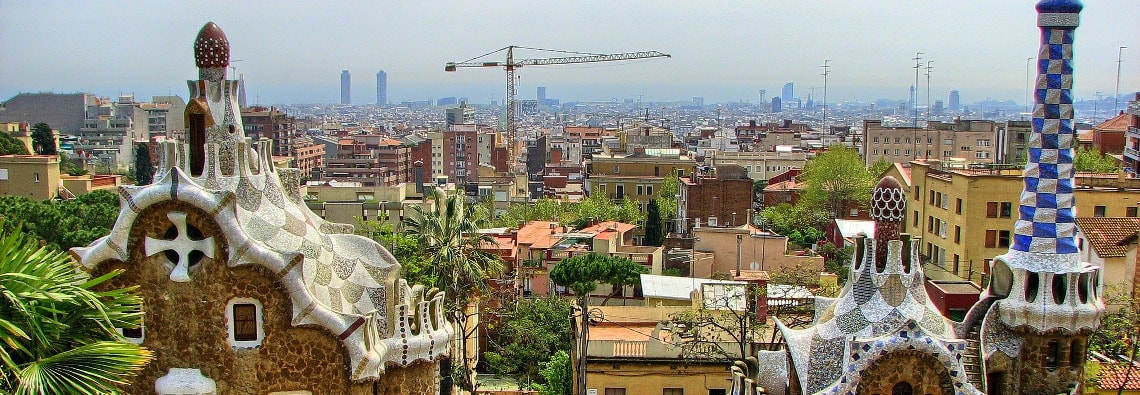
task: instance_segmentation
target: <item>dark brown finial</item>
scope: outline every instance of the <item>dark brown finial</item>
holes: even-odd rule
[[[906,208],[906,195],[901,185],[894,177],[888,176],[881,179],[872,191],[871,206],[871,217],[876,221],[875,228],[875,254],[876,264],[880,269],[886,264],[887,246],[889,240],[901,240],[902,222],[905,218]]]
[[[224,33],[219,26],[212,22],[208,22],[200,31],[195,41],[195,60],[198,68],[224,68],[229,65],[229,43]]]

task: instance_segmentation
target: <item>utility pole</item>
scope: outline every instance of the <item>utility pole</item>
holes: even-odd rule
[[[926,107],[926,121],[929,125],[930,117],[931,102],[930,95],[930,81],[932,70],[932,65],[933,61],[931,60],[927,62],[926,69],[926,80],[927,84]]]
[[[932,70],[932,60],[927,62],[926,69],[926,80],[927,84],[926,95],[926,116],[925,122],[927,126],[924,132],[924,139],[926,140],[923,151],[925,159],[929,159],[929,128],[930,118],[931,112],[930,81]],[[916,148],[918,145],[916,141]]]
[[[823,70],[822,76],[824,77],[823,94],[823,120],[824,132],[830,134],[830,131],[828,127],[827,110],[827,90],[829,71],[830,66],[829,64],[830,60],[825,58],[824,63],[821,67]]]
[[[1124,46],[1120,46],[1118,50],[1118,67],[1116,79],[1116,88],[1114,98],[1114,111],[1112,115],[1115,117],[1119,112],[1119,107],[1118,109],[1119,101],[1120,80],[1122,61],[1122,51],[1128,47]]]
[[[914,142],[912,153],[912,159],[917,159],[917,134],[918,130],[917,123],[918,120],[917,89],[919,82],[919,71],[922,66],[921,62],[923,53],[921,52],[916,52],[916,56],[912,59],[915,61],[915,81],[914,86],[915,90],[913,95],[913,114]]]

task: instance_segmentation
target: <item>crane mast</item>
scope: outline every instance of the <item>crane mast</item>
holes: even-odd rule
[[[506,95],[505,99],[506,123],[506,135],[509,163],[511,167],[517,160],[515,150],[517,134],[516,118],[517,113],[515,72],[517,68],[524,66],[533,66],[589,63],[668,57],[672,57],[668,54],[655,51],[647,51],[612,54],[596,54],[522,47],[512,45],[463,62],[450,62],[445,65],[445,72],[455,72],[458,68],[491,67],[503,67],[506,71]],[[526,59],[514,59],[514,49],[524,49],[564,53],[575,55],[558,57]],[[480,62],[475,60],[500,52],[506,51],[505,62],[485,61]]]

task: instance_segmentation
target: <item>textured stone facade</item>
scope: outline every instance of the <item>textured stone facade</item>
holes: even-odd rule
[[[921,352],[912,350],[905,350],[892,353],[875,361],[863,376],[857,392],[860,395],[884,395],[893,394],[895,388],[910,388],[913,394],[939,394],[950,395],[954,393],[949,374],[939,361],[932,357]]]
[[[143,211],[132,230],[128,247],[130,262],[109,261],[97,266],[95,276],[117,269],[125,271],[106,285],[113,287],[137,285],[144,299],[145,318],[143,346],[151,350],[156,358],[123,389],[128,393],[150,393],[156,379],[165,375],[170,368],[189,367],[200,369],[203,375],[216,381],[219,394],[263,394],[276,391],[306,390],[316,394],[438,394],[438,363],[418,363],[405,368],[392,368],[378,381],[352,382],[349,378],[348,357],[336,336],[318,327],[293,327],[290,323],[292,307],[290,300],[269,270],[259,266],[227,267],[228,249],[218,227],[205,212],[183,202],[171,201],[157,204]],[[144,257],[144,237],[160,238],[173,225],[165,214],[173,210],[187,213],[187,224],[201,230],[202,237],[214,237],[218,254],[213,258],[204,257],[189,269],[191,280],[187,282],[170,282],[167,258],[162,254]],[[264,339],[261,346],[253,348],[235,348],[230,345],[226,314],[227,302],[234,298],[252,298],[262,304]]]

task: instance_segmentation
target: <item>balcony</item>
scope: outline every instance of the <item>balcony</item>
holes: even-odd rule
[[[1140,150],[1128,147],[1124,147],[1123,156],[1134,161],[1140,161]]]

